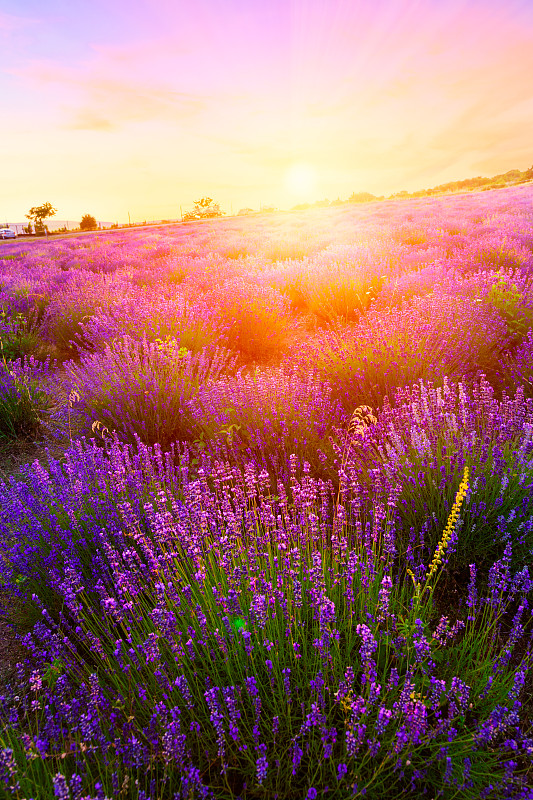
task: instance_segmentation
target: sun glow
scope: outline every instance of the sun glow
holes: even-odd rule
[[[303,200],[311,200],[316,199],[315,196],[317,189],[317,175],[316,171],[310,164],[304,163],[293,163],[286,172],[284,180],[285,188],[289,194],[298,199]]]

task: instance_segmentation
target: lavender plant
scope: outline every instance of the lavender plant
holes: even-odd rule
[[[218,308],[213,320],[217,320],[224,344],[238,353],[244,363],[263,363],[278,358],[285,348],[290,337],[288,310],[286,302],[281,294],[267,286],[255,285],[241,279],[229,281],[218,289],[214,289],[204,299]]]
[[[468,298],[458,299],[446,294],[437,294],[416,299],[412,303],[401,308],[370,312],[359,326],[341,329],[318,337],[313,345],[309,359],[333,386],[335,394],[349,411],[360,404],[379,408],[386,397],[392,398],[396,387],[408,385],[421,379],[441,381],[445,378],[473,377],[480,371],[497,373],[499,369],[499,358],[508,340],[507,327],[493,311],[482,309]]]
[[[201,387],[206,387],[234,364],[235,359],[223,348],[207,348],[195,354],[180,346],[180,342],[174,339],[150,342],[145,339],[140,341],[127,336],[105,347],[102,353],[82,354],[78,363],[70,361],[66,366],[68,390],[76,389],[80,398],[77,409],[85,420],[88,430],[96,421],[112,431],[116,431],[126,440],[133,442],[137,438],[148,444],[160,443],[165,449],[175,440],[194,440],[201,432],[193,413],[193,402]]]
[[[179,342],[179,346],[195,354],[207,347],[217,343],[221,335],[214,327],[211,321],[212,312],[200,301],[191,306],[184,297],[175,293],[170,297],[163,295],[149,296],[144,292],[132,291],[125,296],[114,302],[109,309],[99,311],[79,324],[82,333],[78,338],[79,349],[90,351],[101,350],[111,341],[127,336],[139,340],[145,339],[150,342],[175,340]]]
[[[39,362],[32,356],[9,362],[5,359],[0,360],[0,443],[37,436],[42,430],[45,420],[49,418],[52,406],[50,396],[45,389],[43,384],[50,372],[50,361]]]
[[[35,315],[50,340],[81,360],[66,365],[71,445],[63,457],[23,467],[21,477],[0,484],[0,585],[4,619],[14,625],[27,656],[0,695],[0,795],[8,797],[157,800],[203,798],[430,797],[498,800],[532,798],[531,664],[532,438],[531,236],[530,187],[505,192],[341,208],[284,219],[278,215],[253,222],[244,255],[237,250],[249,220],[168,228],[148,237],[144,232],[45,244],[1,265],[0,303],[12,314]],[[5,418],[24,409],[20,387],[39,404],[46,376],[17,362],[5,363]],[[283,285],[301,306],[331,313],[335,328],[306,339],[295,332]],[[357,324],[341,327],[336,318],[356,317],[352,282],[387,275],[387,283]],[[102,441],[75,440],[77,415]],[[214,347],[219,337],[238,354],[242,369],[235,373],[235,358]],[[281,360],[282,368],[257,368],[255,363]],[[24,617],[14,619],[14,598]]]
[[[498,274],[498,279],[493,285],[486,299],[501,315],[506,322],[516,345],[521,341],[533,324],[533,310],[524,301],[524,297],[517,287],[516,283],[510,283],[505,274]]]
[[[502,354],[501,362],[503,375],[507,385],[515,389],[520,388],[529,399],[533,396],[533,332],[530,328],[520,344],[512,354],[509,352]]]
[[[428,558],[435,547],[453,501],[454,486],[465,467],[470,468],[471,480],[460,527],[454,534],[453,546],[449,552],[450,564],[459,570],[467,570],[471,559],[487,569],[508,543],[512,543],[514,565],[530,564],[533,548],[531,513],[533,407],[522,391],[499,401],[487,380],[482,378],[469,389],[461,382],[453,383],[445,379],[442,387],[424,383],[398,390],[392,404],[384,406],[375,425],[360,428],[355,435],[349,433],[343,446],[345,469],[372,487],[379,474],[387,487],[397,487],[398,545],[407,561]],[[341,447],[336,451],[341,458]]]
[[[275,498],[267,492],[268,475],[217,467],[191,481],[182,465],[172,492],[162,486],[141,515],[126,498],[127,455],[117,444],[108,464],[101,457],[93,474],[115,483],[114,502],[123,524],[101,526],[90,580],[80,572],[78,547],[66,552],[54,570],[32,571],[44,585],[52,581],[63,599],[63,611],[54,619],[34,594],[42,620],[22,639],[30,654],[27,697],[10,691],[2,697],[2,779],[8,796],[44,798],[60,790],[112,797],[125,790],[132,798],[191,797],[319,796],[327,788],[333,797],[396,797],[406,793],[439,792],[442,797],[528,798],[527,768],[532,745],[521,701],[531,656],[527,611],[532,582],[526,569],[512,577],[507,553],[493,568],[487,594],[476,587],[474,567],[464,619],[438,618],[433,603],[433,591],[465,491],[466,473],[447,527],[422,585],[394,579],[391,519],[379,514],[369,527],[353,512],[363,501],[357,489],[346,482],[333,519],[322,484],[306,475],[292,477],[293,504],[288,505],[281,485]],[[89,461],[81,458],[49,485],[86,479]],[[505,612],[515,609],[510,631]],[[11,487],[21,506],[21,487]],[[71,525],[66,517],[62,525],[66,537]]]
[[[310,463],[313,475],[331,479],[335,478],[334,452],[330,440],[335,425],[343,426],[346,416],[340,404],[331,399],[331,387],[315,374],[302,375],[292,367],[265,370],[258,368],[252,373],[228,375],[200,389],[195,414],[197,423],[205,433],[206,447],[219,458],[242,466],[252,461],[278,479],[288,480],[290,473],[290,455],[295,456],[301,468],[305,460]]]
[[[45,360],[50,354],[51,349],[43,340],[40,334],[39,329],[31,315],[16,312],[8,313],[4,310],[0,310],[0,357],[8,361],[20,359],[31,355]]]

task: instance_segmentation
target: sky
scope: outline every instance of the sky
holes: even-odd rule
[[[426,188],[449,181],[528,168],[533,164],[533,0],[175,0],[147,2],[140,0],[0,0],[0,139],[2,158],[0,177],[0,221],[22,221],[29,208],[50,201],[59,219],[79,220],[87,212],[102,220],[128,222],[177,217],[201,197],[210,196],[228,213],[264,206],[289,208],[298,203],[349,197],[352,192],[367,191],[379,195]]]

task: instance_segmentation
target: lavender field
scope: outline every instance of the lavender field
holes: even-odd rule
[[[0,458],[24,442],[40,442],[40,457],[0,484],[0,595],[6,622],[15,630],[22,654],[0,690],[0,796],[21,800],[295,798],[533,798],[533,625],[533,184],[491,191],[408,201],[388,201],[42,240],[0,242]]]

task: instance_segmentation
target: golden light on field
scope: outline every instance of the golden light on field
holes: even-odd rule
[[[309,164],[301,162],[292,164],[286,172],[284,182],[286,191],[295,198],[300,200],[307,201],[314,200],[318,182],[316,170]]]

